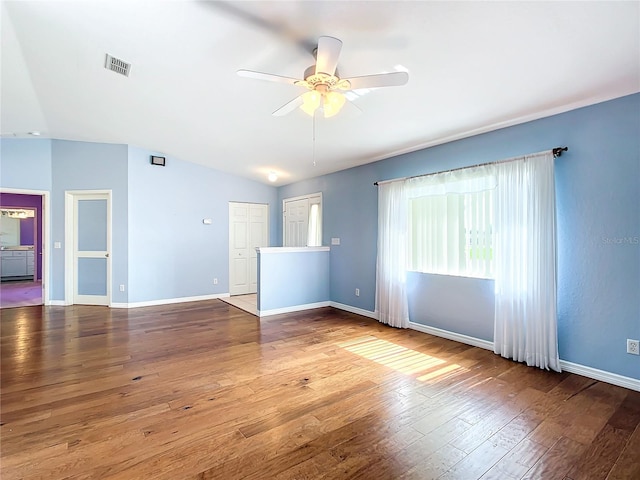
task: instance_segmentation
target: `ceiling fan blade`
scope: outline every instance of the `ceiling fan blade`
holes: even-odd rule
[[[351,117],[362,114],[363,110],[357,106],[354,102],[348,99],[347,100],[343,108],[343,112],[347,113],[350,117]]]
[[[356,77],[346,79],[350,85],[349,90],[355,90],[365,88],[374,88],[405,85],[408,81],[408,73],[403,71],[397,71],[399,72],[394,72]]]
[[[273,116],[283,116],[288,114],[303,104],[303,100],[302,95],[300,95],[289,102],[285,104],[272,113]]]
[[[238,70],[237,73],[239,76],[249,78],[280,83],[292,84],[293,85],[300,81],[299,79],[266,73],[247,70]]]
[[[316,56],[316,67],[315,74],[324,73],[330,75],[334,75],[337,65],[342,46],[342,41],[333,37],[323,36],[318,39],[318,46]]]
[[[239,2],[202,0],[196,3],[204,7],[218,10],[215,13],[224,15],[246,23],[247,25],[264,31],[291,43],[293,43],[306,53],[311,53],[316,46],[316,38],[312,39],[301,35],[298,29],[291,27],[289,22],[273,17],[260,14],[260,10],[250,5],[242,5],[242,8],[233,4],[241,3]],[[257,13],[252,13],[252,10]]]

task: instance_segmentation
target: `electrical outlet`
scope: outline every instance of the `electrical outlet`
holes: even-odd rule
[[[213,279],[213,284],[216,285],[218,284],[218,279],[216,278]]]
[[[360,292],[359,288],[356,288],[355,290],[355,294],[356,296],[360,296]]]
[[[120,284],[119,288],[120,292],[124,292],[125,290],[125,286],[124,284]]]
[[[640,342],[639,340],[627,339],[627,353],[630,354],[636,355],[640,355]]]

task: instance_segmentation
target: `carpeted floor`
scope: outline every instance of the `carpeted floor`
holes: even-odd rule
[[[41,281],[36,282],[32,281],[11,281],[0,283],[0,308],[7,308],[38,305],[43,305],[42,292],[42,285]]]

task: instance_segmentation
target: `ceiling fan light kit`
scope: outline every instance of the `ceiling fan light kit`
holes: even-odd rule
[[[303,103],[300,108],[306,113],[311,116],[313,116],[318,108],[322,108],[325,118],[330,118],[338,113],[346,102],[346,98],[342,94],[322,88],[324,86],[320,85],[320,88],[304,93],[302,96]]]
[[[304,112],[311,116],[313,116],[316,109],[320,107],[322,96],[319,92],[314,90],[304,93],[302,96],[303,103],[300,107]]]
[[[342,108],[346,102],[346,98],[341,93],[331,91],[323,96],[323,106],[324,114],[325,118],[329,118],[337,114]]]
[[[349,79],[341,79],[337,70],[337,65],[343,42],[333,37],[324,36],[319,38],[317,47],[314,51],[316,59],[316,64],[307,68],[304,73],[304,80],[265,73],[246,70],[238,70],[238,75],[256,79],[282,83],[287,83],[305,88],[309,90],[273,112],[273,116],[281,116],[289,113],[299,106],[309,116],[314,116],[317,109],[321,108],[325,118],[335,116],[343,107],[347,99],[344,95],[336,90],[346,91],[365,88],[376,88],[390,86],[398,86],[406,84],[408,80],[408,73],[404,71],[385,73],[356,77]]]

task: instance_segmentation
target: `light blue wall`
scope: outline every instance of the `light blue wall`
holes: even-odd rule
[[[476,338],[492,342],[494,333],[493,329],[494,319],[494,281],[490,279],[484,279],[409,272],[407,280],[409,303],[409,315],[413,322],[438,328],[443,330],[452,331],[451,326],[455,324],[455,331]]]
[[[258,258],[259,281],[258,288],[258,308],[260,312],[329,301],[329,251],[310,251],[306,252],[279,252],[259,253]]]
[[[128,225],[127,207],[128,201],[127,176],[127,145],[80,142],[60,140],[52,140],[52,184],[51,207],[52,211],[51,242],[60,242],[63,248],[50,250],[52,254],[52,300],[64,300],[64,249],[65,235],[64,226],[65,192],[69,190],[112,190],[112,248],[111,252],[112,266],[112,302],[117,303],[127,303],[127,292],[120,292],[118,286],[128,284],[128,251],[127,247]]]
[[[129,303],[225,293],[229,292],[229,217],[228,202],[244,202],[268,204],[270,220],[270,244],[274,245],[277,238],[277,191],[275,187],[234,176],[168,156],[136,147],[129,147],[128,157],[129,201]],[[166,156],[166,167],[150,165],[150,155]],[[213,225],[202,224],[204,218],[212,218]],[[218,278],[218,285],[213,284],[213,278]]]
[[[228,292],[228,203],[232,201],[270,204],[270,245],[277,241],[277,190],[273,187],[168,157],[166,167],[152,167],[149,162],[149,155],[158,153],[124,145],[37,139],[1,139],[0,186],[8,188],[37,189],[51,191],[51,300],[64,300],[64,212],[65,190],[112,190],[112,302],[117,303],[131,303]],[[202,225],[202,218],[213,218],[214,225]],[[52,249],[54,242],[61,242],[62,248]],[[125,285],[125,292],[119,292],[119,285]],[[213,285],[213,277],[218,277],[218,285]]]
[[[279,188],[279,206],[282,199],[318,192],[323,192],[323,245],[329,246],[333,237],[340,237],[340,245],[331,246],[330,263],[330,296],[332,301],[370,311],[374,311],[375,283],[375,265],[377,225],[377,189],[372,183],[378,179],[373,164],[351,169]],[[360,296],[355,295],[355,288],[360,288]],[[281,236],[282,228],[280,223],[279,232]],[[280,222],[283,216],[279,215]]]
[[[324,223],[323,244],[328,245],[331,237],[341,237],[341,245],[333,247],[331,253],[331,300],[367,310],[374,311],[377,220],[377,193],[374,181],[416,175],[498,160],[566,145],[570,148],[556,162],[559,268],[559,345],[561,359],[640,380],[640,357],[626,354],[626,338],[640,338],[640,245],[632,240],[640,236],[640,93],[607,102],[419,151],[282,187],[277,192],[280,199],[316,192],[323,192]],[[482,294],[483,287],[479,281],[476,293],[479,303],[473,306],[452,303],[446,297],[429,311],[449,311],[449,318],[430,319],[425,302],[412,297],[415,319],[452,331],[482,338],[490,331],[492,315]],[[414,296],[426,295],[422,288],[446,288],[412,275],[411,291]],[[464,317],[470,308],[479,312],[478,326],[454,319]],[[447,279],[447,289],[463,288]],[[355,288],[360,288],[360,298],[354,295]]]
[[[50,191],[52,178],[51,145],[51,140],[45,139],[21,139],[1,138],[0,143],[0,187]]]

